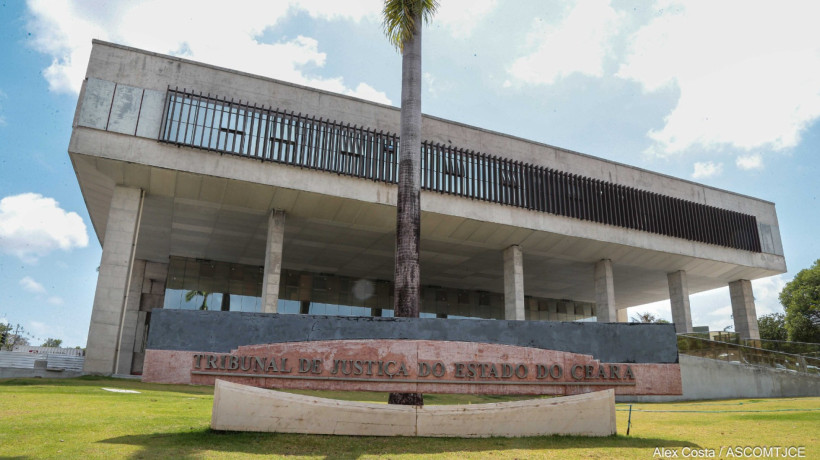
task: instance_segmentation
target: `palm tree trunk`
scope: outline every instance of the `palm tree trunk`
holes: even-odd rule
[[[414,20],[415,30],[411,38],[404,43],[402,58],[402,85],[398,191],[397,202],[397,232],[396,239],[394,313],[396,317],[408,317],[417,318],[419,314],[420,286],[419,250],[420,236],[420,161],[421,139],[421,32],[422,20],[420,14]],[[423,396],[418,393],[390,393],[389,404],[423,405]]]

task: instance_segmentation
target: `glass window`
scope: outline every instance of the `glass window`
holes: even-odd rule
[[[171,309],[195,309],[246,312],[260,312],[262,303],[261,294],[263,267],[178,257],[170,257],[164,307]],[[278,310],[282,314],[300,314],[305,306],[308,314],[340,316],[393,316],[393,289],[391,281],[361,279],[337,275],[304,272],[284,269],[281,275]],[[422,286],[420,313],[421,318],[504,319],[504,294],[482,291],[469,291],[438,286]],[[526,296],[526,320],[543,321],[595,321],[594,303],[538,298]]]

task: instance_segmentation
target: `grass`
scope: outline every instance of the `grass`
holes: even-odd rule
[[[604,438],[565,437],[501,438],[475,439],[393,438],[213,432],[208,428],[213,398],[212,387],[149,384],[129,380],[83,377],[63,380],[15,379],[0,381],[0,458],[164,458],[187,459],[232,458],[453,458],[597,458],[652,458],[656,447],[678,450],[679,458],[683,447],[717,449],[723,446],[805,446],[806,458],[820,458],[820,398],[708,401],[689,403],[633,404],[631,435],[625,436],[629,405],[617,404],[618,435]],[[460,395],[425,395],[427,404],[448,404],[496,402],[503,398]],[[318,396],[384,403],[387,395],[378,393],[310,392]],[[137,390],[138,394],[108,392],[102,388]]]

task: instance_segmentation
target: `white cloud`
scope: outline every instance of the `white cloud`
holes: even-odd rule
[[[26,262],[34,263],[39,258],[56,249],[67,250],[77,247],[85,247],[88,243],[86,227],[81,217],[74,212],[67,212],[59,207],[59,203],[54,200],[35,193],[27,193],[6,197],[0,200],[0,251],[16,256]]]
[[[690,311],[694,327],[703,326],[708,326],[710,331],[720,331],[724,330],[729,326],[733,327],[728,330],[733,330],[734,325],[728,287],[717,289],[696,294],[690,295]]]
[[[435,24],[439,24],[446,28],[454,38],[461,39],[469,38],[482,19],[486,17],[497,5],[497,0],[445,0],[441,2],[433,21]]]
[[[307,12],[311,17],[328,20],[349,20],[355,22],[369,20],[379,25],[382,21],[383,1],[369,0],[348,0],[343,2],[336,0],[291,0],[289,4],[290,8]],[[463,39],[471,36],[473,31],[480,23],[498,4],[498,0],[442,0],[432,23],[446,29],[455,38]]]
[[[25,290],[29,292],[38,294],[45,293],[45,289],[43,285],[39,283],[29,276],[26,276],[20,280],[19,283],[23,288]]]
[[[737,167],[743,170],[763,169],[763,165],[762,156],[759,154],[753,154],[749,155],[742,155],[737,157],[735,162]]]
[[[45,323],[37,321],[30,321],[29,323],[31,330],[34,334],[41,335],[45,335],[44,333],[48,331],[48,327]]]
[[[61,305],[65,302],[64,301],[61,297],[57,296],[50,296],[47,300],[48,303],[52,305]]]
[[[658,0],[654,7],[660,13],[631,37],[630,50],[617,75],[640,83],[649,92],[672,85],[681,91],[678,104],[666,118],[663,128],[647,133],[656,144],[649,151],[662,156],[686,151],[698,147],[715,149],[727,146],[748,150],[763,147],[778,150],[794,147],[809,124],[820,116],[820,42],[817,38],[816,18],[820,12],[820,4],[812,1],[796,1],[774,4],[765,1],[731,0],[717,2],[706,0]]]
[[[48,338],[59,338],[64,337],[64,327],[60,326],[55,327],[40,321],[29,321],[29,332],[35,336],[34,339],[33,345],[39,345],[44,342]]]
[[[790,281],[783,274],[771,277],[752,281],[752,286],[754,295],[756,311],[758,317],[768,314],[775,313],[783,313],[783,308],[779,300],[779,295],[786,283]]]
[[[627,310],[628,314],[629,322],[632,322],[633,317],[645,313],[652,313],[655,317],[664,319],[672,323],[671,312],[671,305],[669,300],[664,300],[630,308]]]
[[[719,308],[713,309],[705,312],[705,316],[717,318],[728,317],[732,317],[732,309],[731,304],[728,304]],[[723,290],[722,293],[727,293],[728,295],[728,290]]]
[[[423,84],[424,86],[431,96],[436,97],[437,95],[436,78],[432,74],[428,72],[424,72],[422,76],[423,78]]]
[[[365,18],[375,19],[380,21],[383,4],[383,2],[370,0],[348,0],[344,1],[332,0],[299,0],[290,2],[291,7],[303,10],[313,17],[331,20],[341,19],[350,20],[357,22]]]
[[[369,100],[375,102],[389,105],[391,102],[384,92],[379,91],[365,83],[361,83],[353,90],[345,90],[344,94],[363,99]]]
[[[104,8],[89,2],[52,2],[40,0],[30,0],[28,4],[32,17],[28,26],[33,32],[35,49],[52,57],[52,64],[43,72],[52,91],[77,93],[84,77],[93,38],[111,41],[162,53],[184,56],[191,59],[385,103],[390,102],[385,94],[364,83],[351,88],[340,78],[326,78],[313,75],[306,69],[324,67],[326,58],[315,39],[303,36],[269,43],[262,41],[262,32],[273,27],[293,9],[306,11],[311,16],[326,19],[344,19],[356,21],[379,14],[380,6],[377,2],[284,1],[274,2],[255,0],[234,4],[216,0],[120,2],[107,3]]]
[[[694,165],[694,170],[691,178],[698,179],[712,177],[721,174],[723,169],[723,163],[716,163],[709,161],[705,162],[696,162]]]
[[[603,76],[603,66],[604,60],[610,52],[610,41],[617,33],[622,20],[622,14],[615,11],[608,0],[585,0],[576,3],[558,25],[546,24],[538,18],[533,21],[533,28],[528,37],[528,43],[536,49],[530,54],[516,59],[508,71],[514,80],[530,84],[553,84],[559,79],[575,73],[598,77]],[[512,82],[507,81],[504,85],[509,87]]]

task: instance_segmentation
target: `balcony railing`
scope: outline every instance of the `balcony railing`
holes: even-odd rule
[[[421,187],[426,190],[523,208],[610,225],[755,252],[761,251],[756,220],[754,216],[706,205],[488,154],[424,141],[421,153]],[[159,141],[163,142],[330,172],[388,183],[397,183],[399,137],[395,134],[250,104],[189,91],[169,88]]]

